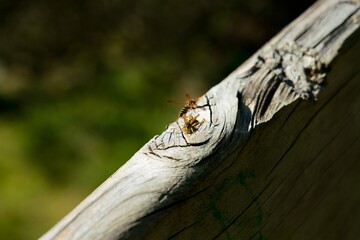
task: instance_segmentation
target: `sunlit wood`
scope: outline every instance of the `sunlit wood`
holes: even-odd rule
[[[318,2],[288,26],[229,76],[201,97],[196,99],[196,107],[188,107],[174,123],[170,124],[164,132],[152,139],[123,166],[46,234],[41,239],[261,239],[357,239],[360,235],[360,192],[359,188],[360,176],[360,93],[359,56],[360,52],[359,29],[359,1],[347,1],[330,0]],[[184,125],[191,120],[196,130],[184,133]]]

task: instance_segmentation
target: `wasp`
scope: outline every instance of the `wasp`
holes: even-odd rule
[[[189,118],[185,115],[187,114],[183,114],[182,117],[184,121],[184,126],[182,127],[182,131],[187,135],[191,134],[197,131],[198,129],[205,121],[204,118],[201,122],[197,120],[200,114],[199,114],[194,117],[190,116]]]
[[[186,97],[187,99],[185,103],[181,103],[176,101],[169,100],[168,102],[170,102],[178,104],[185,104],[179,113],[178,117],[183,117],[190,109],[194,109],[197,108],[196,101],[197,103],[198,98],[194,99],[191,98],[189,94],[186,94]]]

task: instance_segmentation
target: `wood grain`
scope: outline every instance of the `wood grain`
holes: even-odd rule
[[[358,186],[360,179],[360,93],[359,55],[360,51],[359,30],[359,1],[346,1],[324,0],[316,3],[269,42],[222,82],[212,88],[196,102],[197,108],[187,110],[185,120],[197,116],[198,125],[193,133],[184,133],[184,117],[168,126],[164,132],[150,140],[123,166],[40,239],[300,239],[355,239],[360,237],[360,190]]]

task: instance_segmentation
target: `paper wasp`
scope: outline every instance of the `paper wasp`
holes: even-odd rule
[[[191,98],[189,94],[186,94],[186,98],[187,98],[186,102],[184,103],[179,102],[170,100],[167,102],[184,105],[183,107],[179,113],[178,117],[182,117],[184,115],[191,109],[193,109],[197,108],[196,101],[197,103],[198,98],[194,99]]]
[[[176,101],[170,101],[172,100],[167,101],[170,102],[184,105],[180,112],[179,111],[178,119],[182,118],[184,122],[184,124],[181,129],[183,133],[185,133],[187,136],[197,131],[200,126],[205,122],[205,119],[200,122],[200,121],[196,119],[201,115],[199,114],[194,117],[190,114],[188,114],[189,110],[194,109],[198,107],[196,103],[199,98],[193,99],[191,98],[189,94],[185,94],[187,99],[185,103],[181,103]]]
[[[182,127],[182,131],[187,135],[191,134],[197,131],[200,126],[206,121],[204,120],[203,119],[200,123],[197,119],[198,118],[200,114],[199,114],[194,117],[190,116],[189,118],[185,115],[187,114],[183,114],[182,117],[184,121],[184,126]]]

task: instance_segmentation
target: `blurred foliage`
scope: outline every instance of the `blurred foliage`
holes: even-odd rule
[[[308,7],[313,1],[292,2],[271,0],[187,1],[125,0],[119,1],[105,0],[73,1],[17,0],[0,0],[0,196],[0,239],[31,239],[39,237],[117,169],[154,135],[160,133],[166,124],[175,120],[180,107],[167,104],[168,99],[183,100],[186,93],[196,96],[204,94],[209,88],[220,81],[288,23]]]

